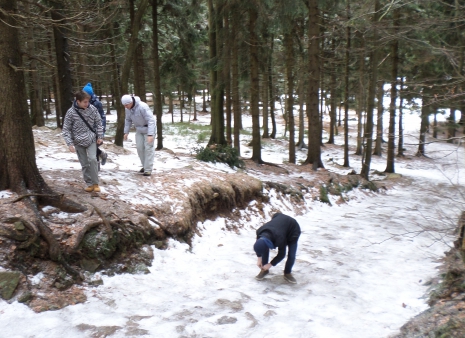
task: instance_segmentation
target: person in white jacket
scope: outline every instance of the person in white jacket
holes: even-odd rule
[[[137,151],[143,168],[139,171],[145,176],[150,176],[153,168],[154,156],[154,140],[156,132],[156,121],[150,108],[145,102],[142,102],[138,96],[128,95],[123,95],[121,101],[125,108],[125,117],[124,140],[128,140],[127,139],[131,125],[133,125],[136,129],[136,141]]]

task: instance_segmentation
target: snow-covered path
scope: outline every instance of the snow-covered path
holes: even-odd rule
[[[281,337],[386,337],[395,332],[409,318],[426,308],[424,296],[427,289],[423,284],[436,274],[437,261],[448,247],[444,243],[438,242],[427,231],[414,236],[401,236],[385,241],[390,235],[419,230],[419,225],[430,226],[429,219],[438,219],[438,210],[448,210],[449,202],[437,188],[438,196],[427,188],[436,185],[432,181],[419,178],[410,185],[393,189],[379,195],[367,195],[361,192],[353,192],[350,203],[336,206],[314,203],[308,214],[297,218],[303,231],[299,244],[298,257],[294,271],[299,284],[291,286],[282,279],[282,263],[272,270],[266,280],[259,282],[253,278],[258,271],[252,247],[254,236],[253,226],[259,225],[259,220],[253,218],[239,234],[221,230],[225,220],[208,221],[203,224],[203,237],[195,237],[192,251],[187,245],[172,241],[167,251],[155,251],[155,258],[149,275],[120,275],[113,277],[103,277],[104,285],[88,290],[88,302],[60,310],[36,314],[22,304],[0,302],[0,335],[6,337],[102,337],[113,332],[112,338],[146,334],[151,337],[264,337],[270,335]]]

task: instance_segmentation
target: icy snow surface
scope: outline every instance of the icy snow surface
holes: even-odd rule
[[[120,327],[111,337],[131,336],[135,329],[149,337],[339,337],[356,338],[387,337],[396,332],[411,317],[426,309],[427,281],[438,273],[436,269],[452,238],[428,229],[454,228],[459,207],[455,210],[457,193],[452,183],[463,184],[463,178],[458,175],[463,167],[463,148],[452,145],[432,144],[426,150],[438,160],[399,161],[395,169],[410,181],[378,194],[356,190],[347,195],[348,203],[330,206],[309,201],[307,214],[296,217],[302,229],[294,272],[298,285],[287,284],[282,277],[283,262],[273,269],[264,281],[258,282],[253,278],[259,271],[252,248],[255,236],[254,230],[264,221],[253,215],[254,203],[240,213],[250,219],[238,233],[225,231],[225,218],[198,224],[203,236],[193,238],[193,247],[171,240],[168,249],[161,251],[154,248],[155,256],[149,275],[102,276],[105,285],[86,289],[88,299],[86,303],[37,314],[19,302],[9,303],[0,300],[0,337],[90,337],[92,332],[82,329],[91,325],[96,327],[115,326]],[[139,163],[131,144],[132,155],[118,156],[112,154],[113,162],[108,163],[100,176],[122,180],[121,197],[135,200],[131,193],[133,182],[125,180]],[[45,172],[48,168],[78,170],[79,164],[70,160],[75,158],[75,154],[56,154],[55,158],[39,158],[38,163]],[[334,164],[342,162],[341,151],[323,149],[323,158],[329,170],[345,173],[349,171]],[[406,142],[415,144],[419,122],[418,116],[406,116]],[[284,150],[280,152],[264,143],[263,159],[277,162],[288,159]],[[165,160],[156,167],[161,171],[187,165],[190,160]],[[288,210],[293,208],[289,202],[281,199],[272,191],[270,204]],[[383,172],[386,159],[374,157],[372,167]],[[173,138],[166,138],[167,148],[182,152]],[[222,165],[205,165],[205,169],[231,171]],[[351,157],[351,166],[359,172],[361,164]],[[272,214],[268,204],[265,208],[268,220]],[[250,126],[250,118],[244,116],[244,126]],[[298,152],[298,159],[305,158],[305,152]],[[1,191],[0,198],[8,196],[9,192]],[[340,146],[343,140],[340,136],[336,141]],[[244,142],[241,149],[248,150]],[[149,194],[143,198],[150,201]]]

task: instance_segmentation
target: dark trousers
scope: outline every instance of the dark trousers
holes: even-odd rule
[[[102,153],[100,149],[99,150],[100,145],[97,145],[97,152],[96,150],[97,161],[99,161],[99,157],[101,153]]]
[[[284,271],[285,274],[290,274],[292,271],[293,266],[295,262],[296,257],[297,247],[298,246],[297,241],[293,243],[292,243],[287,246],[287,258]],[[265,251],[265,252],[262,256],[262,265],[264,265],[268,264],[269,258],[269,249]]]

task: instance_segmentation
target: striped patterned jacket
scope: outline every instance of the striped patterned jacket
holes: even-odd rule
[[[103,138],[103,130],[101,118],[97,108],[90,104],[86,109],[79,108],[74,101],[73,106],[66,113],[63,125],[62,134],[66,142],[67,146],[76,145],[87,148],[93,143],[96,142],[96,134],[90,130],[81,118],[76,111],[78,109],[81,114],[92,128],[97,131],[99,139]]]

